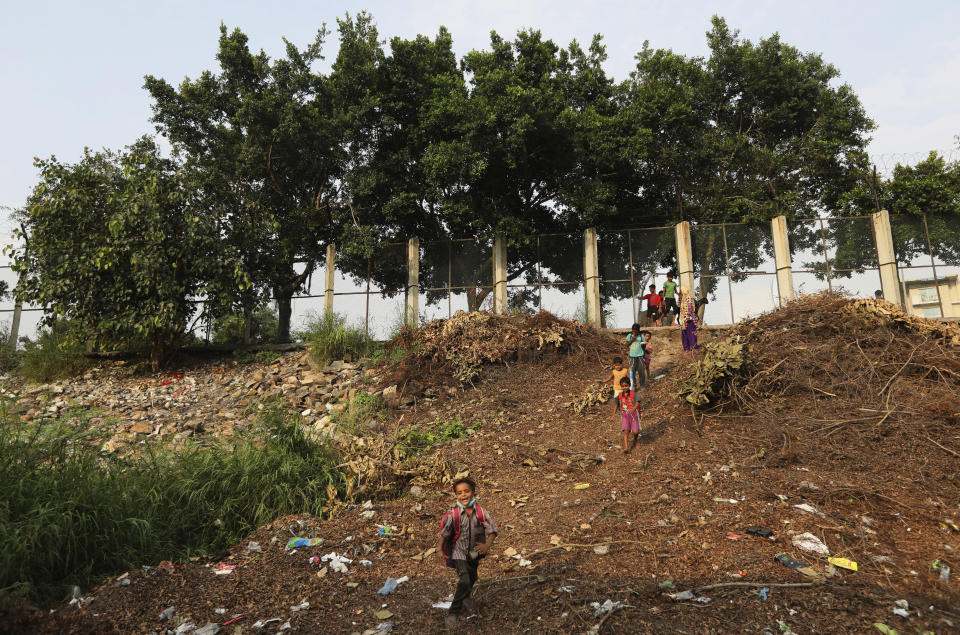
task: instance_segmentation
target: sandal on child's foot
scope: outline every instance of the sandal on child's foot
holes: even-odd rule
[[[468,598],[463,600],[463,607],[470,613],[476,613],[478,608],[476,602],[470,598]]]
[[[456,616],[452,614],[448,614],[444,619],[444,623],[445,627],[449,630],[456,630],[458,627],[458,621]]]

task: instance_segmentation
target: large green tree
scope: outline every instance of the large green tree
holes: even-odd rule
[[[285,56],[271,61],[264,52],[252,53],[246,34],[221,26],[218,55],[219,73],[203,72],[196,80],[186,79],[176,89],[162,79],[146,76],[145,86],[154,99],[154,119],[158,130],[168,138],[187,163],[205,175],[204,194],[213,213],[220,218],[219,229],[226,243],[233,246],[249,278],[267,286],[278,303],[280,339],[288,339],[293,295],[302,289],[321,257],[326,245],[336,240],[341,223],[339,190],[345,163],[345,116],[331,79],[313,68],[321,59],[327,32],[321,27],[312,43],[302,50],[286,40]],[[249,315],[260,299],[248,291],[234,299]]]
[[[172,160],[162,158],[152,140],[142,139],[122,153],[87,152],[77,164],[64,164],[53,158],[36,161],[42,177],[19,215],[21,247],[13,250],[13,270],[18,273],[17,298],[44,307],[46,324],[65,319],[77,324],[83,337],[92,333],[108,340],[147,340],[155,367],[168,360],[196,311],[195,299],[206,294],[206,282],[236,271],[228,255],[222,254],[212,218],[197,204],[190,179]],[[234,283],[239,287],[247,283],[241,275]]]
[[[689,220],[696,223],[764,221],[781,214],[791,219],[838,212],[842,194],[865,175],[867,135],[873,127],[853,89],[836,81],[840,72],[816,54],[804,53],[782,42],[777,34],[756,43],[741,38],[716,16],[707,35],[709,58],[688,57],[668,51],[644,47],[638,55],[637,68],[628,83],[629,99],[627,107],[635,116],[637,135],[649,141],[646,163],[640,165],[646,178],[639,193],[642,208],[653,218],[661,219],[667,210],[672,221]],[[758,266],[768,248],[769,238],[757,231],[757,242],[741,241],[732,253],[720,245],[717,232],[706,232],[696,254],[695,267],[701,274],[723,272],[725,256],[737,261],[736,270],[749,270]]]

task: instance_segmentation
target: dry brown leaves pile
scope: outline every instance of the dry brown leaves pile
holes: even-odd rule
[[[410,451],[394,439],[370,436],[357,437],[349,435],[338,435],[330,440],[344,460],[337,466],[342,471],[346,479],[346,489],[340,493],[332,485],[328,487],[328,501],[325,512],[333,516],[345,505],[368,499],[379,500],[391,498],[408,485],[426,485],[449,481],[450,469],[439,453],[422,453]]]
[[[582,414],[586,410],[596,405],[606,403],[611,397],[613,392],[609,385],[596,384],[589,387],[580,395],[576,397],[565,405],[578,414]]]
[[[462,383],[469,383],[478,378],[484,365],[537,360],[550,354],[565,353],[574,350],[579,337],[597,334],[578,322],[562,320],[545,311],[531,316],[507,316],[484,312],[458,312],[453,317],[426,324],[417,332],[407,362],[407,375],[411,377],[421,376],[425,373],[443,373]]]
[[[950,452],[960,419],[960,327],[910,316],[886,301],[854,300],[835,293],[822,293],[802,298],[777,311],[737,325],[728,337],[744,346],[744,365],[725,379],[714,408],[729,415],[750,416],[781,443],[784,458],[792,458],[792,442],[807,439],[806,447],[824,456],[849,457],[853,447],[882,446],[892,453],[891,460],[915,461],[918,452]]]

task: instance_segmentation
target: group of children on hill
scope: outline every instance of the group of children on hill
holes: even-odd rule
[[[641,411],[637,397],[637,388],[646,384],[653,349],[651,343],[652,333],[647,330],[642,330],[639,324],[635,323],[626,338],[629,348],[630,368],[624,368],[622,357],[616,357],[612,360],[613,368],[610,375],[600,383],[612,381],[613,385],[615,406],[614,417],[620,416],[623,436],[623,453],[629,452],[636,443],[641,427]],[[632,444],[630,437],[633,433]]]
[[[649,293],[640,297],[641,300],[647,301],[646,318],[646,326],[662,326],[665,318],[668,326],[672,324],[674,317],[680,315],[680,309],[678,300],[679,292],[678,284],[673,279],[673,273],[669,272],[661,290],[657,292],[655,283],[649,286]]]

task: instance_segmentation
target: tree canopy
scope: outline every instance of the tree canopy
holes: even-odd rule
[[[496,235],[505,235],[509,246],[508,279],[515,284],[582,280],[581,229],[665,226],[684,219],[699,225],[695,269],[701,275],[755,270],[770,251],[770,238],[760,224],[781,213],[790,219],[873,212],[878,202],[897,212],[958,214],[958,168],[937,157],[896,171],[889,182],[873,187],[865,146],[873,125],[852,88],[840,81],[839,71],[817,54],[803,52],[774,35],[752,43],[717,17],[706,34],[709,55],[698,57],[642,45],[630,76],[618,81],[605,72],[606,51],[601,36],[561,46],[532,28],[506,38],[492,31],[488,46],[456,57],[452,33],[441,27],[431,36],[382,40],[371,15],[362,13],[337,19],[338,51],[328,62],[324,55],[330,34],[324,25],[303,49],[284,39],[284,54],[274,59],[253,50],[242,31],[220,26],[216,68],[175,85],[147,74],[156,128],[174,147],[173,158],[162,158],[150,141],[143,140],[121,153],[89,152],[75,166],[40,160],[41,179],[22,214],[26,247],[18,253],[19,296],[45,305],[52,314],[78,316],[89,330],[148,333],[162,350],[182,332],[193,299],[204,296],[207,315],[255,314],[268,297],[279,303],[279,338],[289,338],[291,300],[319,264],[327,245],[337,244],[339,269],[396,293],[407,285],[401,250],[387,245],[416,235],[422,241],[421,289],[461,288],[476,309],[491,291],[490,245]],[[673,265],[673,250],[663,245],[629,245],[623,240],[604,245],[605,268],[639,280]],[[862,234],[831,236],[850,269],[869,257]],[[723,222],[756,223],[737,233],[734,245],[705,225]],[[957,242],[948,223],[937,230],[955,259]],[[631,293],[622,284],[606,291],[610,298]],[[444,290],[427,292],[428,303],[440,300]],[[799,231],[796,243],[819,239]],[[469,239],[449,247],[449,238]]]

